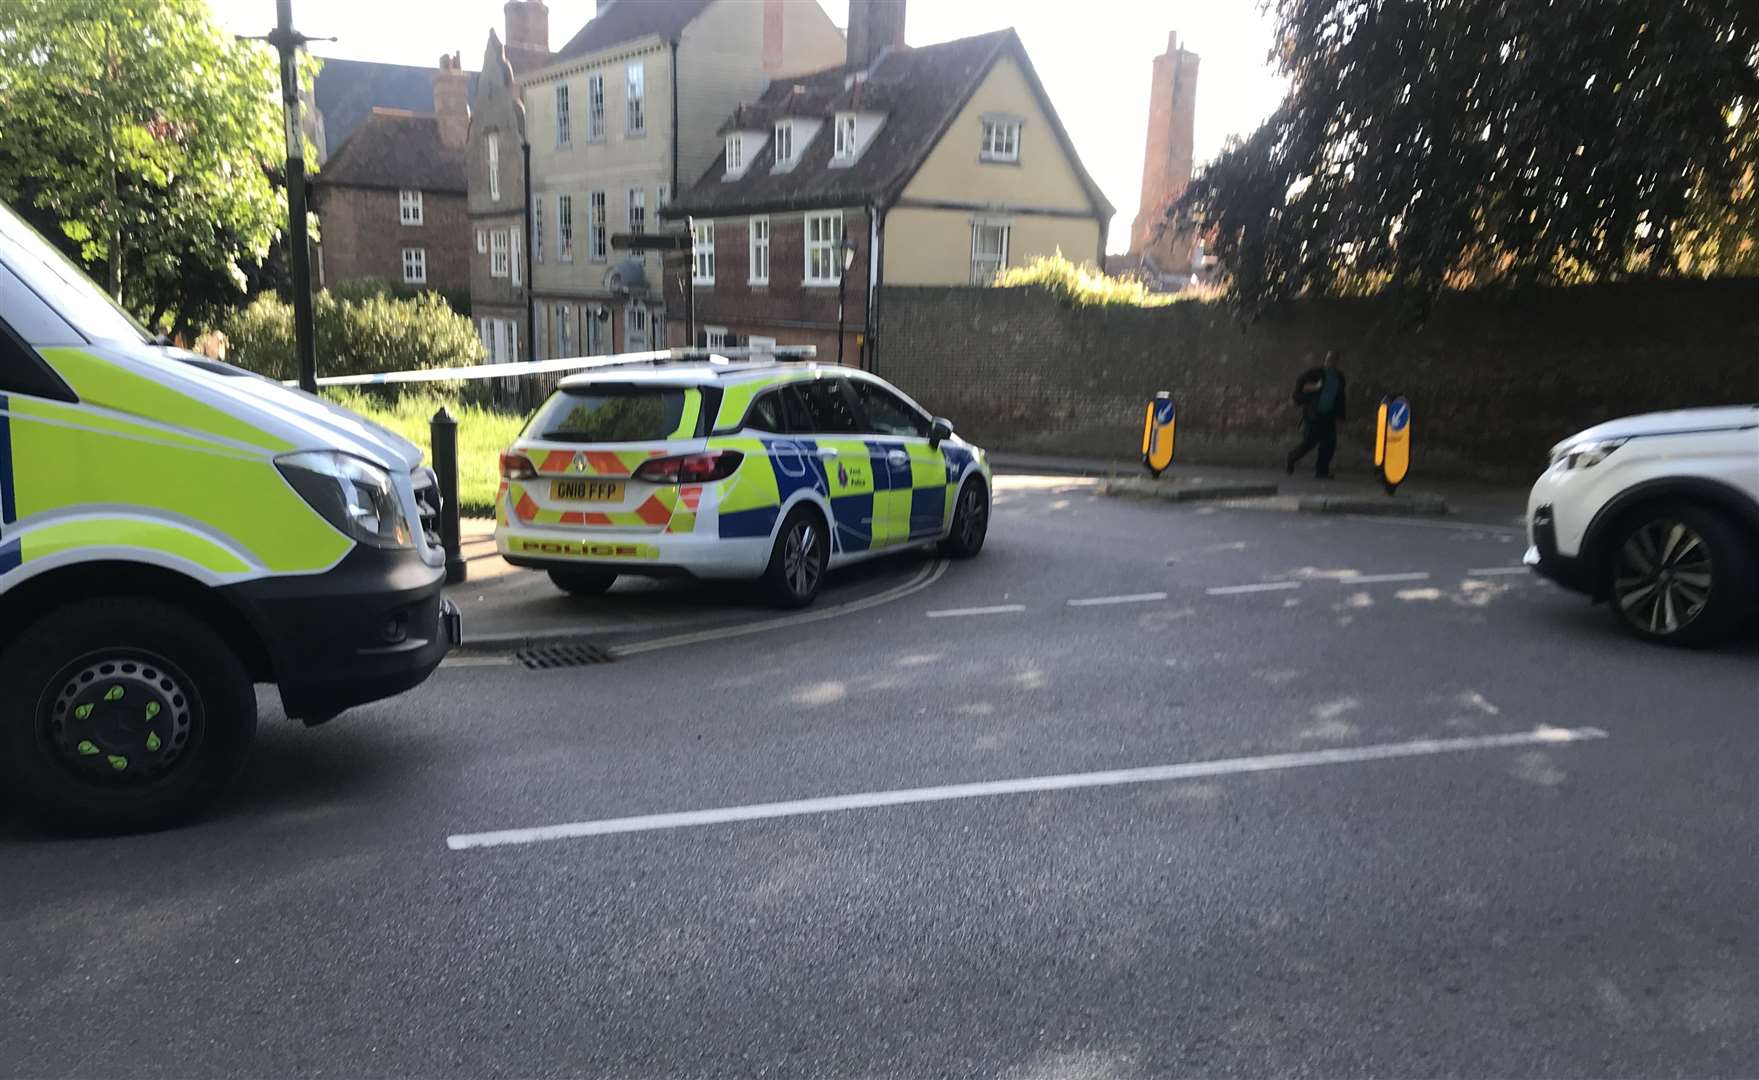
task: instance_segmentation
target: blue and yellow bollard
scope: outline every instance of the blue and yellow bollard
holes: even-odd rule
[[[1161,391],[1146,406],[1142,443],[1142,458],[1152,477],[1157,479],[1173,460],[1175,444],[1176,408],[1169,392]]]
[[[1378,408],[1374,462],[1387,492],[1390,496],[1407,477],[1410,465],[1411,412],[1408,402],[1402,395],[1390,395],[1383,398]]]

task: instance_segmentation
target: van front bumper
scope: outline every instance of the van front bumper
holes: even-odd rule
[[[443,594],[444,568],[427,565],[414,550],[384,550],[358,545],[335,567],[321,575],[272,577],[228,587],[264,642],[286,714],[312,725],[324,722],[347,708],[392,696],[424,682],[462,637],[457,609]]]

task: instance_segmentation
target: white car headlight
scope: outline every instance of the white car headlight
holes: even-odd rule
[[[291,486],[323,517],[348,537],[381,548],[411,548],[412,532],[389,472],[363,459],[333,451],[310,451],[279,456],[274,462]]]
[[[1586,440],[1571,444],[1554,454],[1551,467],[1567,471],[1582,468],[1590,468],[1600,463],[1625,443],[1626,439]]]

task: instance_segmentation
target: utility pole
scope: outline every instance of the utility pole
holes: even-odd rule
[[[292,28],[291,0],[277,0],[277,27],[266,39],[278,50],[287,137],[286,179],[289,205],[290,258],[293,281],[294,316],[300,387],[308,392],[316,393],[316,365],[307,224],[305,167],[301,126],[298,78],[298,53],[309,39]]]

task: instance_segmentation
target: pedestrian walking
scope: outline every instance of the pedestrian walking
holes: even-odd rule
[[[1317,479],[1332,479],[1331,468],[1337,441],[1337,425],[1347,419],[1346,398],[1346,379],[1338,367],[1339,355],[1334,349],[1325,353],[1322,365],[1304,371],[1296,380],[1293,401],[1302,411],[1302,441],[1286,458],[1286,472],[1292,476],[1297,463],[1309,452],[1317,449],[1315,468]]]

